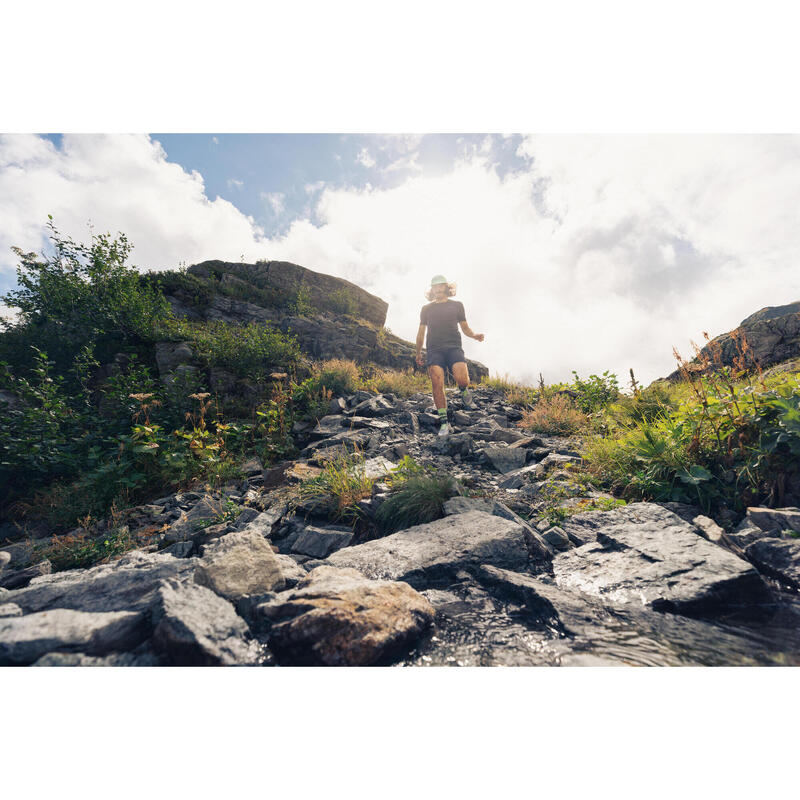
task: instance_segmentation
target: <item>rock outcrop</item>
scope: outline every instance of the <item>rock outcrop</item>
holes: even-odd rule
[[[744,358],[745,366],[751,369],[756,363],[765,368],[800,357],[800,301],[776,307],[766,307],[745,318],[736,329],[716,337],[700,350],[700,356],[713,360],[714,352],[718,351],[723,364],[733,366],[739,356],[739,348],[736,340],[743,335],[747,342],[749,349]],[[677,381],[681,376],[679,369],[667,376],[666,380]],[[693,359],[692,365],[698,365],[698,359]]]

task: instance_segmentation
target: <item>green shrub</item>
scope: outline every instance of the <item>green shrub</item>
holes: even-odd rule
[[[586,414],[591,414],[604,409],[619,397],[619,390],[617,376],[605,370],[601,376],[591,374],[587,380],[580,379],[577,372],[573,370],[574,380],[567,388],[573,392],[576,405]]]
[[[21,260],[17,268],[18,288],[9,292],[0,299],[20,313],[17,336],[48,353],[59,374],[66,376],[76,356],[88,346],[100,362],[105,363],[126,343],[139,344],[151,341],[154,321],[171,315],[170,305],[157,288],[142,280],[137,268],[125,264],[132,248],[123,233],[113,240],[109,234],[93,235],[89,245],[80,244],[60,234],[49,217],[50,237],[55,255],[44,258],[12,248]],[[26,361],[0,345],[4,357],[19,374],[26,370]]]

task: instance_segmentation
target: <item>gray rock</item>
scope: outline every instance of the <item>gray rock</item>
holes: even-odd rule
[[[0,603],[0,617],[9,617],[22,616],[22,609],[14,603]]]
[[[144,639],[147,632],[143,614],[129,611],[91,613],[62,608],[57,608],[21,616],[0,618],[0,665],[18,665],[29,664],[48,652],[63,650],[81,651],[93,655],[101,655],[111,651],[132,649]]]
[[[482,511],[514,522],[524,530],[528,549],[532,557],[536,560],[549,560],[553,554],[553,549],[533,527],[503,503],[490,498],[467,497],[454,497],[446,501],[443,507],[446,515],[459,514],[473,510]]]
[[[498,488],[514,490],[522,488],[525,484],[524,480],[516,473],[511,474],[502,480],[498,485]]]
[[[589,512],[573,516],[569,521],[571,529],[585,528],[584,538],[595,541],[556,556],[553,561],[553,571],[559,587],[576,590],[614,604],[648,606],[656,610],[692,615],[709,613],[734,605],[771,601],[769,589],[757,572],[744,560],[698,536],[695,528],[659,505],[648,503],[633,503],[610,511]]]
[[[432,449],[436,452],[442,454],[452,457],[457,455],[463,458],[470,455],[474,448],[472,437],[467,433],[459,433],[435,439],[432,445]]]
[[[7,567],[11,560],[11,553],[4,551],[0,551],[0,574]]]
[[[564,530],[557,526],[553,526],[540,533],[542,537],[553,549],[560,551],[565,551],[571,549],[572,543]]]
[[[286,588],[293,588],[298,582],[304,578],[307,572],[291,555],[279,554],[275,554],[276,560],[278,561],[282,575],[284,579]]]
[[[258,517],[260,512],[256,509],[251,507],[243,507],[235,521],[235,526],[237,530],[241,530],[246,527]]]
[[[285,584],[279,563],[269,543],[259,532],[246,529],[219,538],[206,546],[196,568],[195,582],[230,600],[234,600],[242,596],[283,590]]]
[[[459,571],[482,564],[492,564],[503,567],[524,567],[529,563],[528,533],[520,524],[480,511],[468,511],[428,523],[414,526],[383,538],[341,550],[328,557],[326,563],[332,566],[355,568],[368,577],[404,581],[417,588],[425,588],[438,581],[450,579]]]
[[[26,586],[35,578],[52,573],[52,566],[49,560],[45,559],[29,567],[18,570],[6,570],[0,577],[0,587],[10,590],[18,589]]]
[[[346,400],[342,397],[332,398],[329,405],[329,415],[341,414],[347,409],[347,405]]]
[[[158,605],[154,614],[155,628],[152,640],[154,649],[169,664],[179,666],[243,665],[256,663],[258,659],[257,650],[247,639],[250,631],[244,620],[238,616],[232,604],[205,587],[195,584],[169,580],[163,582],[158,591]]]
[[[800,532],[800,509],[792,507],[777,509],[754,507],[748,507],[746,513],[746,518],[749,523],[765,531],[789,529]]]
[[[691,520],[692,524],[698,529],[701,535],[709,541],[719,544],[725,534],[724,530],[709,517],[702,515],[698,515]]]
[[[525,466],[526,460],[526,454],[524,449],[514,448],[499,448],[487,447],[481,451],[486,457],[495,469],[504,474],[517,470]]]
[[[191,556],[195,549],[195,545],[193,541],[190,540],[186,541],[180,541],[173,544],[161,551],[162,553],[169,554],[177,558],[187,558]]]
[[[800,588],[800,540],[780,540],[769,537],[765,537],[748,545],[745,549],[745,554],[756,566],[759,570],[771,576],[796,589]]]
[[[428,601],[406,583],[367,579],[356,570],[322,566],[312,570],[292,591],[281,593],[272,601],[259,607],[259,612],[271,621],[269,646],[282,664],[300,664],[338,666],[360,666],[386,662],[412,644],[434,619],[435,611]]]
[[[164,578],[191,577],[196,565],[196,558],[178,559],[170,555],[132,551],[113,563],[99,565],[87,570],[73,570],[56,573],[38,578],[27,587],[9,592],[4,598],[4,602],[12,602],[20,606],[25,614],[56,608],[74,609],[88,612],[139,611],[150,608],[155,600],[159,585]]]
[[[311,526],[307,526],[302,530],[294,541],[291,548],[293,552],[321,559],[325,558],[333,552],[349,545],[353,538],[353,531],[345,532],[325,529]]]

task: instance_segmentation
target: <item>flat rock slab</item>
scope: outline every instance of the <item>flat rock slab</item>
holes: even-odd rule
[[[325,558],[333,552],[349,545],[353,538],[354,533],[307,526],[298,535],[291,547],[292,552],[319,558]]]
[[[368,579],[356,570],[320,566],[313,570],[293,589],[260,606],[258,612],[272,622],[269,646],[281,664],[341,666],[361,666],[384,663],[410,646],[433,621],[436,612],[429,601],[405,583]]]
[[[90,612],[140,611],[150,607],[155,600],[158,588],[163,579],[192,575],[197,563],[196,558],[176,558],[170,555],[132,551],[116,561],[91,568],[59,572],[34,579],[28,587],[9,592],[3,596],[3,602],[12,602],[19,606],[25,614],[56,608],[72,609]]]
[[[179,666],[202,666],[245,665],[257,663],[256,647],[248,641],[249,629],[244,620],[237,615],[233,605],[210,590],[200,585],[170,580],[163,582],[158,592],[158,606],[153,618],[156,624],[152,639],[153,647],[167,664]]]
[[[354,568],[370,578],[406,581],[416,588],[427,588],[430,584],[450,579],[460,570],[484,564],[510,568],[524,568],[530,559],[525,529],[516,522],[473,509],[465,513],[455,514],[433,522],[414,526],[385,537],[339,551],[328,558],[327,565]]]
[[[256,530],[247,529],[232,533],[215,540],[206,546],[195,573],[195,582],[230,600],[235,600],[242,596],[282,590],[285,586],[280,564],[267,540]]]
[[[596,541],[558,555],[553,559],[553,570],[558,587],[577,590],[611,604],[644,606],[660,611],[700,615],[734,605],[769,602],[771,598],[768,586],[749,563],[701,537],[693,526],[661,506],[649,503],[634,503],[611,511],[590,512],[571,518],[570,531],[581,525],[588,529],[586,538],[595,537]]]
[[[93,655],[101,655],[111,651],[131,649],[140,643],[146,637],[146,628],[142,613],[132,612],[105,612],[91,613],[59,608],[20,616],[0,618],[0,665],[28,665],[50,651],[79,651]]]
[[[748,545],[745,550],[746,555],[760,570],[780,580],[796,589],[800,589],[800,540],[782,540],[774,538],[763,538]]]
[[[499,448],[487,447],[482,451],[495,469],[504,474],[517,470],[525,466],[526,460],[526,450],[519,448]]]

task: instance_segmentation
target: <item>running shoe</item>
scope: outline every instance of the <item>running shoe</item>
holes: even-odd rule
[[[472,409],[476,407],[473,398],[471,391],[467,388],[461,392],[461,396],[462,402],[463,407]]]
[[[450,424],[446,422],[441,424],[438,434],[439,437],[443,437],[449,435],[452,431]]]

